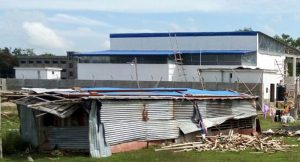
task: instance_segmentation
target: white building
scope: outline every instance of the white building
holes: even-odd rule
[[[20,79],[61,79],[61,68],[47,67],[14,67],[15,71],[15,78]]]
[[[248,32],[199,32],[177,33],[141,33],[111,34],[110,37],[111,50],[91,52],[76,52],[72,55],[78,57],[78,79],[85,80],[131,80],[152,81],[179,81],[198,82],[202,79],[206,82],[230,82],[253,83],[259,83],[263,84],[263,91],[266,98],[270,98],[270,87],[275,96],[274,85],[282,82],[287,74],[286,58],[291,57],[293,61],[293,77],[296,78],[296,58],[299,57],[300,51],[286,45],[261,32],[253,31]]]

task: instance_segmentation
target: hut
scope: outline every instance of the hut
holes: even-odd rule
[[[213,91],[182,88],[101,88],[55,89],[25,88],[21,96],[14,101],[17,103],[19,114],[21,135],[24,140],[43,151],[47,150],[60,149],[72,151],[87,152],[93,157],[106,157],[114,153],[142,148],[152,144],[166,141],[178,143],[193,140],[201,131],[208,135],[218,134],[232,129],[236,132],[247,134],[255,133],[256,127],[256,119],[257,115],[255,105],[257,97],[239,93],[232,91]]]

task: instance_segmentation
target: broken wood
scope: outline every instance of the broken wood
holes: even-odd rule
[[[255,136],[236,134],[231,130],[230,130],[227,136],[222,134],[215,136],[208,136],[204,139],[201,139],[202,142],[190,142],[186,143],[176,144],[165,146],[159,149],[155,149],[155,151],[170,150],[177,152],[183,152],[192,151],[192,150],[201,152],[202,151],[219,151],[223,152],[228,151],[237,152],[247,150],[253,150],[258,151],[254,153],[272,153],[280,151],[283,152],[287,152],[289,148],[294,147],[298,147],[298,145],[290,145],[284,144],[283,140],[273,140],[270,136],[264,137],[266,136],[258,136],[260,135]],[[253,153],[255,152],[250,152]]]

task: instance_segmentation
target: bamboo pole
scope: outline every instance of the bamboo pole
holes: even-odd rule
[[[0,159],[4,158],[3,157],[2,140],[2,100],[1,95],[2,97],[2,92],[0,92]]]

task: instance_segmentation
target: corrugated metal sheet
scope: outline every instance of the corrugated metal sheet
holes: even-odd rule
[[[89,150],[89,140],[88,136],[89,132],[88,131],[88,127],[50,127],[46,130],[47,132],[47,137],[49,141],[49,146],[52,148],[57,147],[63,149],[76,149]]]
[[[24,141],[31,143],[34,147],[38,146],[38,137],[36,121],[34,115],[33,110],[24,105],[18,105],[19,116],[20,118],[20,122],[21,136]]]
[[[168,139],[177,138],[179,131],[177,121],[173,120],[173,101],[169,100],[150,100],[152,101],[144,100],[125,100],[127,101],[119,100],[114,101],[103,101],[102,103],[103,107],[101,113],[101,120],[103,121],[105,129],[105,135],[109,144],[113,145],[121,143],[128,141],[139,140],[147,140]]]
[[[171,100],[157,100],[159,101],[155,101],[147,102],[147,104],[145,104],[147,112],[148,112],[148,116],[149,120],[169,120],[174,119],[173,110],[173,101]]]
[[[237,119],[246,118],[248,117],[257,115],[257,113],[256,109],[252,106],[250,102],[246,100],[234,100],[233,102],[233,106],[232,110],[236,117],[235,118]]]
[[[192,102],[184,100],[185,101],[174,101],[174,109],[175,109],[174,111],[175,119],[179,119],[177,120],[184,119],[190,119],[193,115],[193,107]]]
[[[98,123],[97,116],[97,110],[101,108],[97,106],[99,106],[97,103],[100,101],[95,100],[92,102],[91,109],[89,115],[89,131],[90,153],[92,157],[98,157],[96,158],[105,157],[111,156],[111,151],[109,146],[106,141],[104,131],[105,133],[105,130],[102,123]]]
[[[179,135],[179,131],[178,122],[175,120],[151,120],[147,121],[145,129],[146,129],[146,139],[144,140],[155,140],[170,139],[174,139],[178,137]]]
[[[105,132],[105,136],[109,145],[113,145],[128,141],[136,140],[140,140],[145,138],[143,116],[143,111],[144,107],[143,103],[138,100],[129,100],[125,101],[119,100],[113,101],[102,101],[101,120],[104,124]]]

